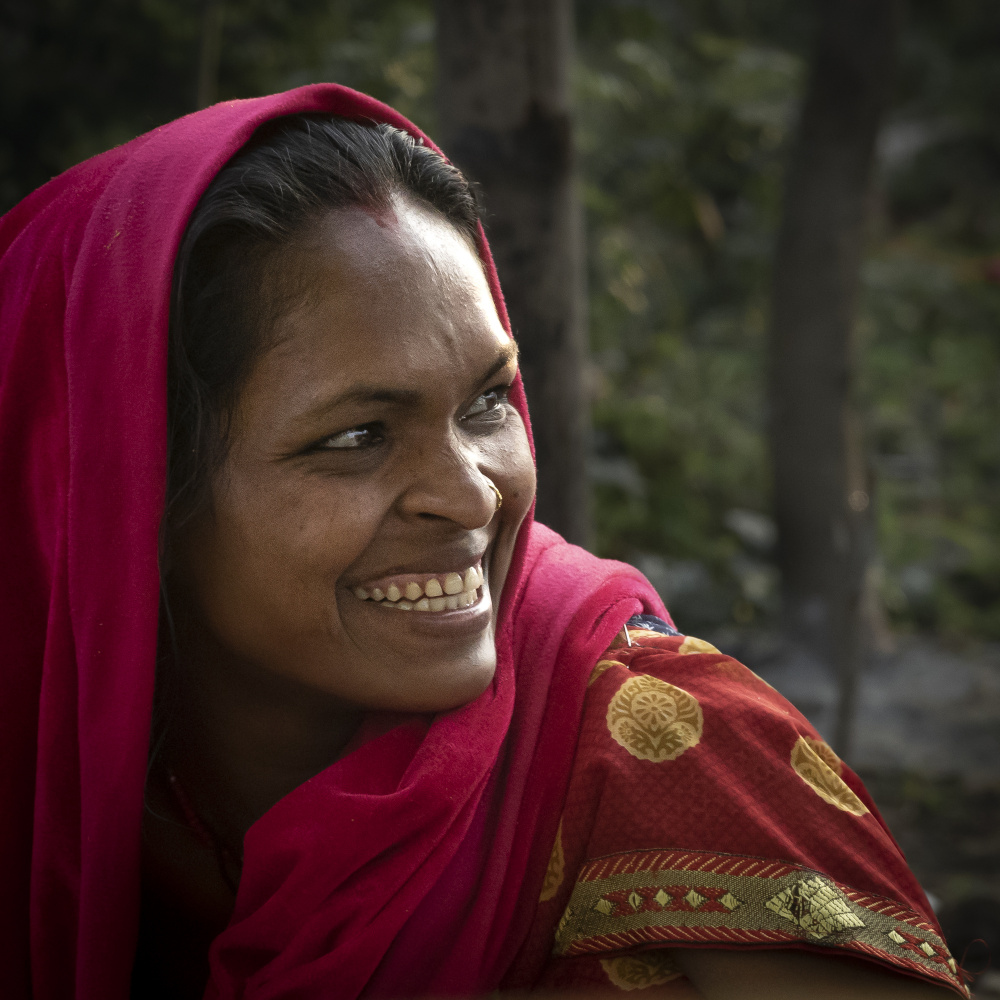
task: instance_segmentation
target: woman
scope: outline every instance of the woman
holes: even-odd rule
[[[258,100],[216,105],[69,170],[21,203],[0,223],[0,491],[5,649],[2,776],[6,995],[14,997],[334,997],[474,994],[502,989],[645,991],[647,996],[933,996],[966,991],[922,894],[861,786],[789,704],[739,664],[674,629],[653,590],[632,568],[592,558],[531,521],[534,481],[527,414],[500,292],[467,185],[411,124],[374,100],[329,84]]]

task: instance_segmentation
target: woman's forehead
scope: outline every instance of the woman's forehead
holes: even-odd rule
[[[248,392],[280,396],[285,407],[313,409],[318,400],[381,387],[394,392],[423,381],[441,391],[470,382],[502,356],[507,360],[512,344],[501,324],[482,267],[467,238],[437,212],[409,199],[400,199],[382,213],[353,208],[331,212],[279,263],[298,290],[276,319],[271,346],[258,363],[247,385]]]
[[[465,272],[482,276],[482,287],[487,288],[483,265],[469,237],[438,210],[405,192],[395,192],[385,204],[348,206],[324,212],[311,223],[290,249],[289,258],[300,268],[303,256],[314,269],[324,271],[324,280],[339,280],[353,284],[385,281],[390,276],[401,277],[400,265],[407,261],[431,265],[427,277],[434,272]],[[280,268],[283,255],[279,254],[276,263]]]

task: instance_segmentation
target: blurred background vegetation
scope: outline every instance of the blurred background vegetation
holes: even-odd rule
[[[587,220],[593,434],[590,458],[595,550],[636,563],[650,576],[687,629],[714,634],[774,626],[778,599],[766,440],[765,354],[771,262],[789,143],[804,83],[812,26],[810,6],[785,0],[580,0],[577,5],[576,114],[578,160]],[[862,414],[878,524],[877,594],[893,630],[931,630],[961,643],[1000,639],[1000,73],[1000,7],[968,1],[912,0],[901,33],[895,100],[882,132],[858,335],[858,404]],[[195,108],[207,14],[202,0],[6,0],[0,26],[0,210],[73,163]],[[222,15],[216,84],[218,99],[251,96],[317,80],[337,80],[383,98],[435,135],[433,15],[430,3],[410,0],[227,0]]]

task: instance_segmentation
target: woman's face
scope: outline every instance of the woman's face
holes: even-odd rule
[[[353,208],[330,212],[281,261],[265,285],[293,290],[274,328],[273,344],[256,365],[235,409],[228,459],[213,483],[213,509],[198,519],[179,545],[179,576],[213,645],[233,659],[363,708],[434,712],[461,705],[484,691],[497,665],[494,642],[497,602],[510,565],[516,534],[534,496],[534,471],[523,422],[505,397],[516,373],[516,351],[499,321],[479,260],[467,240],[437,212],[403,195],[382,212]],[[504,497],[499,511],[491,481]]]

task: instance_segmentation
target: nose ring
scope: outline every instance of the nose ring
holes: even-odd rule
[[[495,512],[500,510],[503,499],[502,494],[493,482],[487,479],[487,483],[488,485],[495,495],[496,501],[496,505]]]

